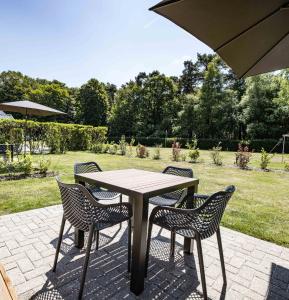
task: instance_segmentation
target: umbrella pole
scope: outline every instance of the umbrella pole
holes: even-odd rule
[[[26,137],[27,131],[27,107],[26,109],[25,120],[24,135],[24,157],[26,157],[26,150],[27,136]]]

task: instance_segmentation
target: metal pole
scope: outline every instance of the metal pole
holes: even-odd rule
[[[284,158],[285,146],[285,135],[283,135],[283,141],[282,154],[282,164],[284,162]]]
[[[26,109],[25,120],[24,135],[24,157],[26,157],[26,149],[27,135],[26,137],[27,131],[27,107]]]

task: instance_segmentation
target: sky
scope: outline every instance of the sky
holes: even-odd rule
[[[168,75],[180,75],[183,68],[183,61],[190,59],[195,60],[197,53],[211,53],[210,49],[185,31],[164,18],[147,9],[158,2],[158,0],[10,0],[0,0],[0,36],[1,40],[0,53],[0,71],[12,70],[21,72],[28,76],[48,79],[50,80],[57,79],[72,87],[79,87],[91,78],[96,78],[101,81],[114,83],[119,86],[132,79],[141,71],[148,72],[157,70]]]

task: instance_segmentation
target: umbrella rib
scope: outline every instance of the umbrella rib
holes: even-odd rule
[[[278,12],[283,9],[287,9],[289,4],[289,1],[286,2],[286,3],[279,7],[275,10],[258,21],[241,32],[237,35],[231,38],[222,44],[218,47],[214,49],[215,52],[219,51],[222,48],[230,43],[255,27]]]
[[[247,73],[257,65],[260,61],[276,47],[282,40],[286,38],[289,33],[289,31],[283,36],[271,47],[254,63],[249,69],[240,76],[240,78],[244,77]]]

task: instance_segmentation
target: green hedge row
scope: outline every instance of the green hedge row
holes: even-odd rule
[[[51,153],[64,153],[68,150],[89,150],[93,144],[106,141],[107,127],[97,127],[74,124],[68,124],[52,122],[41,122],[27,121],[27,139],[32,153],[40,152],[47,147],[49,148]],[[17,120],[5,119],[0,121],[0,144],[7,143],[12,143],[19,149],[24,140],[25,120]]]
[[[148,146],[162,145],[164,147],[171,147],[174,140],[180,142],[181,146],[185,149],[185,145],[191,140],[184,138],[170,138],[164,139],[166,138],[146,137],[135,137],[136,143],[139,143]],[[213,148],[211,147],[217,146],[220,141],[222,146],[223,150],[232,151],[236,151],[241,140],[236,140],[202,139],[198,139],[198,147],[203,150],[208,150]],[[272,139],[258,139],[250,141],[250,148],[259,153],[263,147],[267,152],[272,150],[274,146],[278,143],[278,140]],[[282,142],[272,151],[275,153],[282,153]],[[120,140],[120,137],[109,137],[107,140],[117,142]],[[285,148],[285,152],[288,153],[289,151],[289,140],[286,141]],[[126,140],[129,142],[131,138],[126,137]]]

